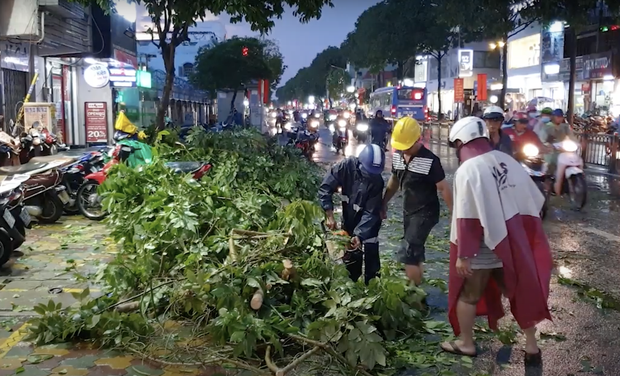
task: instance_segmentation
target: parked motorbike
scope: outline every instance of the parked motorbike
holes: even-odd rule
[[[60,171],[59,167],[67,163],[66,159],[49,162],[33,162],[19,166],[8,166],[0,167],[0,175],[10,178],[17,179],[24,179],[23,183],[24,187],[24,199],[25,207],[30,216],[37,218],[42,223],[54,223],[62,216],[64,209],[64,205],[70,201],[70,198],[62,184],[63,173]]]
[[[287,134],[288,140],[287,145],[293,145],[300,150],[303,156],[309,159],[311,159],[314,152],[314,145],[318,140],[318,134],[310,132],[299,127],[295,127],[289,126]]]
[[[346,147],[348,143],[347,128],[347,120],[341,119],[336,122],[329,125],[329,129],[332,134],[332,143],[338,155],[342,149],[343,154]]]
[[[0,246],[0,266],[3,265],[10,257],[12,251],[20,247],[24,242],[26,238],[26,228],[30,228],[30,217],[28,213],[24,208],[23,203],[23,190],[21,186],[22,182],[27,178],[27,176],[20,179],[5,179],[0,185],[0,210],[3,214],[0,217],[0,227],[10,236],[12,248],[8,254],[3,253],[6,248]],[[0,235],[0,245],[2,242]]]
[[[547,165],[544,160],[544,156],[540,154],[539,148],[532,144],[525,144],[520,154],[517,158],[521,163],[525,170],[530,176],[544,196],[545,200],[540,213],[541,220],[545,218],[548,210],[549,193],[546,189],[545,184],[545,180],[548,178],[547,173]]]
[[[86,176],[101,170],[104,166],[109,149],[105,148],[100,150],[85,154],[78,160],[62,168],[63,174],[62,184],[65,186],[71,200],[66,204],[64,209],[67,214],[74,215],[80,213],[77,203],[77,193],[81,185],[87,181]]]
[[[86,181],[79,188],[76,195],[78,210],[87,218],[93,220],[102,220],[107,214],[103,209],[101,205],[101,198],[98,194],[98,188],[105,180],[107,176],[107,172],[113,166],[121,162],[125,162],[136,149],[131,146],[122,144],[118,144],[112,153],[112,159],[108,161],[102,169],[85,176]],[[178,173],[191,173],[194,179],[199,180],[211,169],[212,165],[204,162],[170,162],[165,165]]]

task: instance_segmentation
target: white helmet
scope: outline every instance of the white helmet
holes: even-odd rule
[[[504,111],[498,106],[490,106],[485,109],[483,113],[483,119],[499,119],[503,120],[504,118]]]
[[[449,140],[450,146],[454,147],[457,140],[460,140],[464,145],[475,139],[483,137],[489,139],[489,132],[483,120],[477,117],[470,116],[461,119],[452,125],[449,134]]]

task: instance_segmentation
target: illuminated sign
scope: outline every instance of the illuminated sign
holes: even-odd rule
[[[458,51],[459,73],[459,77],[469,77],[473,75],[473,50],[469,49],[461,49]]]
[[[100,64],[94,64],[85,68],[83,76],[86,83],[90,86],[94,88],[102,88],[106,86],[110,81],[110,74],[106,65]]]

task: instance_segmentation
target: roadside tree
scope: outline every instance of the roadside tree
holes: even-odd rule
[[[285,68],[282,57],[277,46],[274,42],[253,38],[238,38],[234,37],[209,48],[204,47],[199,50],[194,67],[194,72],[190,78],[191,82],[199,88],[213,93],[217,90],[229,89],[234,91],[231,106],[231,112],[234,108],[234,105],[238,91],[254,81],[264,79],[277,85]]]
[[[324,6],[333,6],[332,0],[268,0],[260,2],[249,0],[222,1],[200,0],[187,0],[183,1],[167,0],[135,0],[136,3],[144,5],[152,21],[153,26],[146,31],[152,36],[152,42],[161,50],[166,73],[166,80],[157,113],[156,124],[159,129],[163,129],[165,112],[168,107],[175,74],[175,57],[177,47],[188,40],[189,28],[195,25],[197,21],[203,21],[207,15],[212,14],[216,15],[228,14],[232,23],[244,22],[248,23],[253,31],[264,33],[268,32],[275,24],[274,19],[281,17],[288,7],[293,8],[293,14],[299,18],[302,23],[321,16],[321,11]],[[107,10],[113,8],[114,1],[108,0],[71,0],[86,5],[97,4]]]

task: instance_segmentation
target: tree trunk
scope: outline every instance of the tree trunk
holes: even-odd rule
[[[441,72],[442,64],[442,60],[443,56],[440,52],[436,57],[437,61],[437,67],[438,89],[437,91],[438,95],[438,103],[437,116],[439,121],[441,121],[443,117],[442,114],[442,109],[441,88],[441,81],[442,77]]]
[[[569,66],[570,64],[569,82],[568,95],[567,112],[566,116],[568,121],[571,126],[573,125],[574,105],[574,100],[576,72],[576,31],[572,28],[570,28],[568,38],[569,36],[569,44],[570,48],[569,55]]]
[[[502,88],[500,93],[500,97],[498,103],[501,108],[505,110],[505,100],[507,89],[507,81],[508,77],[507,66],[507,56],[508,50],[507,35],[505,35],[503,41],[504,39],[504,45],[502,46],[501,55],[502,82]]]
[[[161,131],[165,128],[164,118],[170,102],[170,98],[173,86],[175,74],[175,57],[176,47],[172,44],[160,41],[166,74],[166,79],[162,96],[159,102],[159,106],[157,111],[156,122],[157,130]]]
[[[397,81],[401,81],[403,78],[403,68],[404,70],[403,64],[402,62],[398,62],[397,66],[396,75]],[[392,84],[394,85],[392,86],[398,86],[399,83],[397,82]]]

